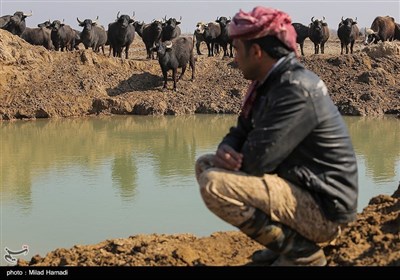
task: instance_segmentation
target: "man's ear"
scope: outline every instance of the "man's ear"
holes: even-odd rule
[[[260,46],[261,45],[256,44],[252,44],[252,52],[257,58],[261,58],[263,53],[263,51]]]

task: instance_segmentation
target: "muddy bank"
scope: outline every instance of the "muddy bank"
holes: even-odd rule
[[[190,234],[182,234],[168,235],[162,234],[136,235],[128,238],[107,240],[93,245],[77,245],[71,248],[61,248],[51,252],[43,257],[36,255],[29,261],[19,260],[18,266],[230,266],[253,265],[250,260],[251,253],[263,247],[238,231],[233,232],[217,232],[207,237],[200,238]],[[336,240],[335,245],[330,245],[324,248],[328,261],[328,266],[400,266],[400,186],[392,196],[382,195],[372,198],[368,206],[357,216],[357,220],[344,229],[342,235]]]

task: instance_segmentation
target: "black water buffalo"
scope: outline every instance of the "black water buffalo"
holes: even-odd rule
[[[120,11],[117,14],[117,20],[114,22],[109,24],[107,33],[109,42],[113,52],[113,57],[122,57],[122,50],[125,46],[125,56],[127,60],[128,58],[129,48],[134,39],[135,35],[135,28],[133,25],[134,19],[131,19],[129,15],[123,15],[119,16]]]
[[[296,43],[300,45],[301,55],[305,56],[304,55],[303,46],[304,48],[304,42],[307,37],[309,37],[309,27],[306,26],[300,23],[292,23],[293,26],[297,34],[296,41]]]
[[[24,31],[21,35],[20,37],[29,43],[33,45],[38,45],[43,46],[47,49],[49,50],[53,50],[54,46],[51,39],[51,30],[44,26],[43,27],[33,28],[26,27]]]
[[[374,20],[371,25],[371,29],[366,29],[366,33],[365,44],[377,43],[380,41],[390,41],[394,39],[396,26],[394,18],[389,16],[385,16],[383,17],[379,16],[374,19]]]
[[[145,25],[144,21],[140,22],[138,21],[134,21],[133,26],[135,27],[135,31],[142,39],[143,35],[143,30],[146,24]]]
[[[66,25],[58,20],[54,20],[50,25],[51,29],[51,39],[56,51],[60,50],[64,52],[64,48],[66,48],[66,50],[72,51],[75,45],[75,40],[76,34],[74,30],[68,25]]]
[[[178,37],[171,41],[167,41],[158,43],[156,47],[158,55],[159,63],[163,74],[164,82],[163,89],[167,89],[167,72],[172,69],[173,89],[175,91],[177,91],[176,83],[184,75],[188,62],[192,69],[192,73],[191,80],[193,81],[195,77],[195,63],[193,51],[193,39],[188,37]],[[178,79],[176,77],[178,67],[183,69]]]
[[[51,27],[51,21],[49,20],[47,21],[46,21],[42,23],[37,24],[37,27],[42,28],[47,28],[50,32],[52,28]]]
[[[81,32],[75,29],[72,30],[75,32],[75,38],[74,49],[79,50],[79,49],[78,45],[82,42],[81,39]]]
[[[204,39],[206,43],[208,51],[208,56],[214,56],[214,52],[215,44],[218,44],[217,39],[221,34],[221,27],[219,23],[215,22],[209,22],[204,28]]]
[[[163,42],[169,40],[171,40],[180,36],[181,34],[181,30],[179,26],[178,25],[182,22],[180,21],[178,21],[174,18],[169,18],[167,21],[166,19],[166,15],[164,19],[165,21],[163,24],[161,36],[161,41]],[[181,21],[182,17],[180,17],[180,19]]]
[[[217,37],[215,41],[217,43],[223,48],[224,52],[224,57],[230,55],[228,56],[233,57],[233,50],[232,40],[229,36],[228,31],[228,26],[231,21],[231,19],[227,19],[226,17],[220,17],[216,19],[216,22],[219,23],[221,32],[220,36]],[[229,55],[228,50],[227,48],[228,44],[230,44],[230,53]]]
[[[207,32],[204,31],[208,28],[208,24],[202,22],[198,22],[200,23],[197,23],[196,28],[193,35],[194,39],[196,43],[196,50],[198,55],[202,55],[202,54],[200,50],[200,46],[201,42],[205,42],[207,47],[207,41],[205,37],[206,37]],[[214,46],[213,53],[215,52],[215,54],[219,54],[219,44],[214,42]]]
[[[51,32],[52,28],[51,25],[51,21],[49,20],[42,23],[38,23],[40,24],[36,25],[40,28],[47,28],[44,30],[47,30],[50,34],[50,39],[51,37]],[[80,32],[76,30],[73,29],[75,33],[75,44],[74,48],[78,50],[77,44],[78,45],[80,42]],[[54,46],[52,42],[53,49],[54,49]]]
[[[321,46],[321,54],[324,54],[324,46],[329,37],[329,29],[327,23],[325,22],[325,18],[324,16],[322,20],[316,19],[314,21],[314,17],[311,18],[311,23],[309,26],[309,37],[310,39],[314,44],[315,55],[319,53],[319,46]]]
[[[394,38],[396,40],[400,40],[400,24],[396,23],[395,27],[395,31]]]
[[[11,16],[12,15],[7,15],[0,17],[0,28],[4,29],[15,35],[20,36],[24,31],[26,27],[26,24],[25,20],[27,16],[28,17],[32,16],[32,13],[26,14],[24,12],[18,11]]]
[[[353,51],[353,47],[356,40],[358,39],[359,35],[359,29],[357,25],[357,17],[354,21],[352,18],[347,18],[344,20],[342,16],[341,22],[340,22],[338,27],[337,34],[341,42],[341,54],[343,54],[343,49],[345,46],[346,50],[346,55],[347,53],[348,55],[349,51],[348,45],[350,44],[350,52],[352,55]]]
[[[4,15],[6,16],[1,16],[0,19],[0,27],[2,30],[4,26],[7,25],[8,22],[10,21],[11,15]]]
[[[84,21],[80,21],[78,17],[77,20],[79,24],[79,26],[83,27],[83,29],[80,35],[80,36],[81,41],[87,50],[90,46],[95,52],[99,52],[101,47],[103,53],[104,55],[104,46],[107,41],[107,33],[103,27],[97,25],[97,23],[98,17],[93,21],[90,19],[85,19]]]
[[[154,59],[153,51],[153,47],[154,49],[156,43],[158,43],[161,39],[162,29],[163,31],[162,22],[159,20],[153,20],[151,23],[143,25],[141,33],[142,33],[142,39],[145,45],[147,53],[147,58],[150,59]],[[136,24],[138,27],[140,26]]]

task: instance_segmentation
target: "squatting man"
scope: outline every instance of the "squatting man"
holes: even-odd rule
[[[201,156],[196,163],[195,170],[202,197],[207,207],[220,218],[237,227],[244,233],[267,248],[257,251],[252,256],[253,263],[270,263],[275,266],[310,265],[322,266],[328,263],[320,244],[329,242],[338,236],[341,226],[355,219],[357,208],[358,186],[356,156],[345,123],[330,97],[326,86],[316,74],[306,69],[297,59],[296,33],[292,25],[290,16],[279,10],[258,6],[248,13],[241,10],[235,15],[229,26],[229,35],[233,40],[236,62],[244,77],[251,81],[235,126],[231,128],[218,146],[216,153]]]

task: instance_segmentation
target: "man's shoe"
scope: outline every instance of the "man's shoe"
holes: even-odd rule
[[[315,252],[308,256],[297,257],[285,255],[281,255],[271,266],[324,266],[328,263],[327,262],[325,255],[322,249],[319,249],[319,250]]]
[[[269,264],[275,261],[279,258],[280,254],[273,251],[269,249],[264,249],[262,250],[258,250],[254,252],[251,258],[252,260],[252,262],[257,263]]]
[[[240,225],[238,226],[240,230],[254,240],[268,248],[267,250],[263,250],[257,251],[253,254],[252,259],[254,263],[264,263],[274,261],[273,266],[324,266],[327,262],[323,250],[314,242],[304,237],[286,225],[274,222],[271,219],[267,214],[256,208],[256,209],[252,217]]]

